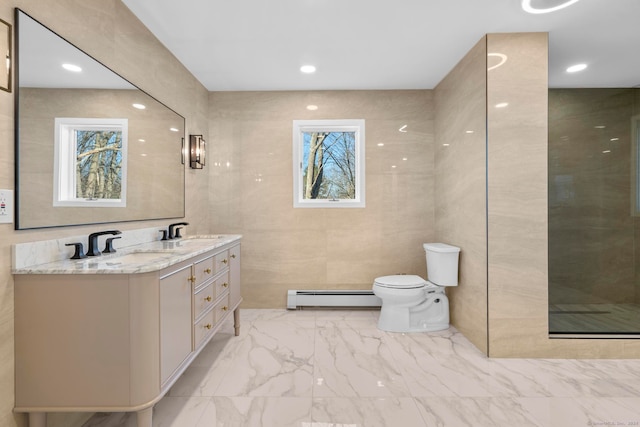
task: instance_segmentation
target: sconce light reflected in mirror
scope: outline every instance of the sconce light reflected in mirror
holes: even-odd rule
[[[11,65],[12,60],[11,49],[12,48],[11,25],[3,20],[0,19],[0,59],[1,63],[0,68],[0,89],[11,93],[12,74],[11,72],[12,66]]]
[[[203,135],[190,135],[189,141],[190,159],[190,167],[193,169],[202,169],[205,165],[206,143],[202,136]]]

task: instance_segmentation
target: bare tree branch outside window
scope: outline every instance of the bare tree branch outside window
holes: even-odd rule
[[[364,207],[364,120],[348,120],[320,121],[294,121],[294,190],[296,194],[295,207]]]

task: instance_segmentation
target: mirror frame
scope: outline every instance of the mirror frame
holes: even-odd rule
[[[174,216],[152,215],[147,217],[131,219],[102,220],[94,218],[85,222],[76,222],[72,224],[50,224],[22,227],[20,219],[20,142],[20,72],[19,68],[20,48],[20,14],[34,21],[79,51],[83,53],[109,71],[133,87],[182,119],[183,126],[182,135],[178,135],[178,143],[176,147],[176,161],[180,161],[182,155],[186,125],[186,120],[183,116],[115,71],[110,67],[48,27],[20,8],[14,8],[15,47],[13,54],[12,63],[15,78],[14,91],[14,182],[15,192],[14,205],[14,230],[38,229],[112,223],[144,221],[165,219],[184,218],[186,214],[186,170],[184,162],[180,162],[182,179],[182,215]]]

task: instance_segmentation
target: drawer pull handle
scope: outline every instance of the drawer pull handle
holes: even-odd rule
[[[211,269],[209,268],[208,268],[203,271],[208,274],[212,273],[211,272]]]
[[[231,254],[231,258],[235,259],[236,257],[236,255],[235,254]]]
[[[226,288],[227,286],[228,288],[228,284],[226,282],[222,284],[222,287]]]
[[[222,309],[223,311],[227,311],[228,309],[228,307],[227,306],[223,306]]]
[[[211,324],[206,324],[204,327],[209,330],[213,327],[212,326]]]
[[[188,278],[188,282],[189,281],[193,283],[196,281],[196,277],[194,276],[192,276]]]
[[[227,259],[223,259],[222,262],[222,263],[227,264],[228,262],[228,260]]]
[[[207,296],[207,297],[203,299],[208,302],[212,301],[212,297],[211,296]]]

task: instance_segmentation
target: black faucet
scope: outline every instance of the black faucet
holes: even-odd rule
[[[169,224],[168,231],[167,240],[171,240],[175,238],[179,238],[182,237],[179,232],[179,230],[177,234],[175,232],[175,227],[179,226],[183,226],[190,225],[186,222],[181,222],[179,223]]]
[[[118,235],[122,232],[118,230],[109,230],[107,231],[103,231],[90,234],[88,238],[88,249],[86,255],[89,256],[98,256],[102,254],[98,249],[98,237],[102,235]]]

